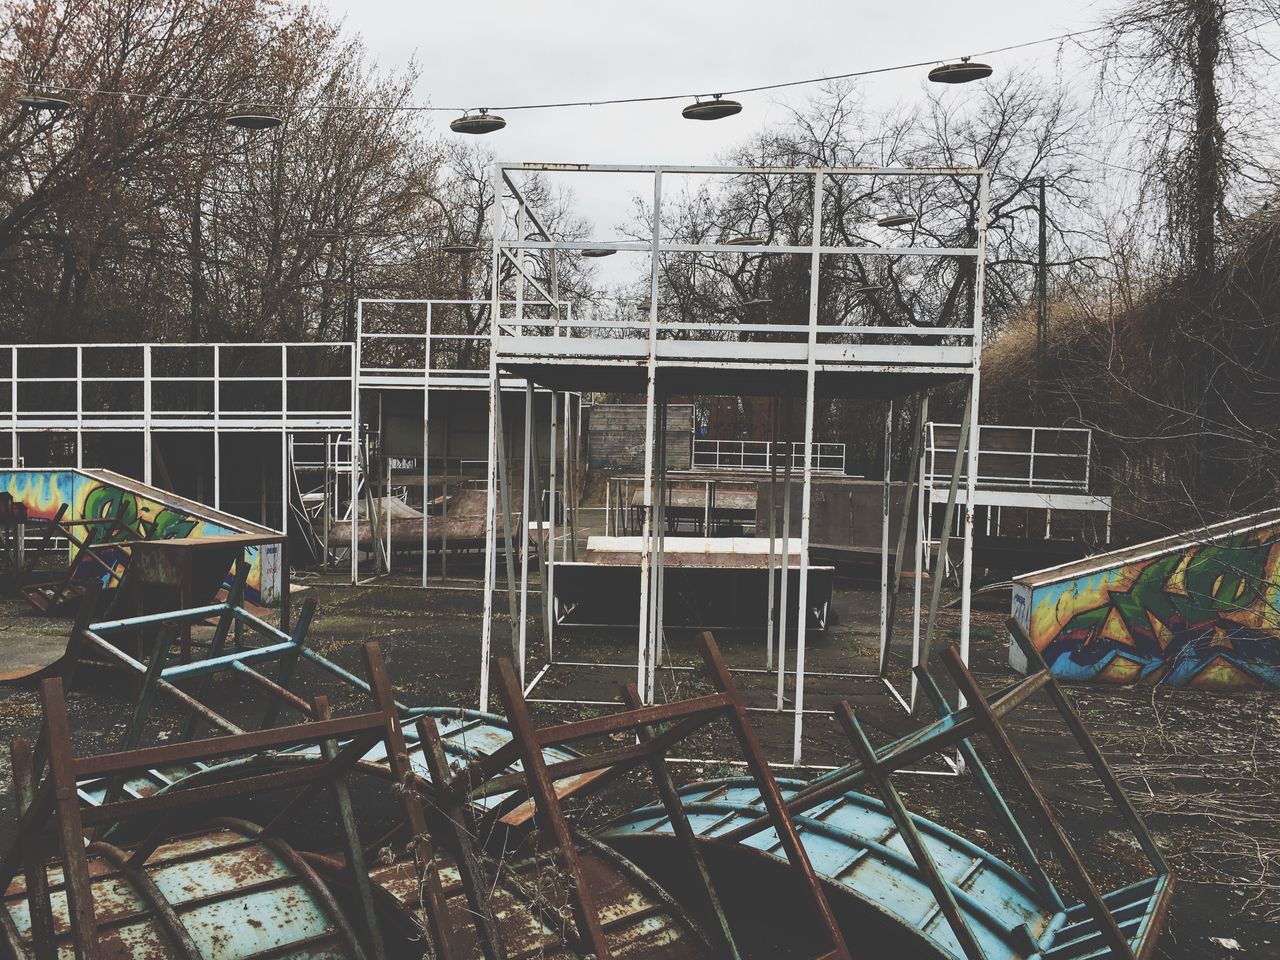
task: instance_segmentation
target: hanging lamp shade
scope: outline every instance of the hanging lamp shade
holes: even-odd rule
[[[774,302],[769,298],[758,298],[745,301],[741,304],[744,308],[749,309],[759,308],[770,305]]]
[[[878,292],[885,289],[884,284],[873,283],[869,283],[854,287],[851,293],[858,294],[864,294]]]
[[[450,129],[456,133],[474,135],[481,135],[491,133],[503,129],[506,125],[505,119],[500,116],[489,114],[486,108],[481,108],[476,114],[468,112],[450,122]]]
[[[611,256],[618,252],[616,249],[608,248],[588,248],[580,251],[581,256],[585,258],[602,258]]]
[[[967,57],[960,62],[940,65],[930,70],[928,76],[929,81],[940,83],[959,84],[972,82],[990,77],[993,71],[991,66],[986,64],[971,62]]]
[[[70,101],[47,92],[34,91],[25,95],[18,97],[18,103],[23,109],[35,112],[47,112],[58,114],[70,107]]]
[[[737,246],[760,246],[765,244],[765,238],[757,235],[742,235],[730,238],[724,241],[726,245]]]
[[[913,225],[917,219],[913,214],[903,212],[886,215],[879,218],[876,222],[878,227],[894,227]]]
[[[281,117],[266,108],[260,107],[253,107],[228,115],[226,119],[226,125],[237,128],[256,131],[275,128],[281,125],[283,121]]]
[[[683,118],[706,121],[721,119],[741,113],[742,105],[739,101],[723,99],[721,95],[716,94],[711,100],[699,100],[684,107],[682,111]]]
[[[474,244],[462,242],[450,242],[443,245],[442,250],[446,253],[454,255],[460,255],[480,252],[480,247]]]

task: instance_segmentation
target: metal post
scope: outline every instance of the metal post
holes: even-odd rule
[[[970,391],[969,428],[970,437],[969,458],[966,481],[965,530],[962,552],[961,593],[961,617],[959,650],[962,661],[968,664],[970,643],[972,598],[972,565],[975,506],[980,444],[979,424],[980,370],[985,284],[985,260],[990,188],[990,175],[985,171],[980,178],[978,221],[978,240],[976,258],[973,330],[973,371]]]
[[[357,335],[354,348],[351,395],[352,418],[351,424],[350,475],[350,560],[352,585],[359,582],[359,498],[358,493],[359,485],[360,409],[361,339],[363,319],[363,300],[358,300],[356,309],[357,317]]]
[[[143,375],[144,385],[143,396],[144,408],[143,412],[144,418],[143,443],[144,447],[143,480],[148,485],[152,485],[152,434],[151,429],[152,407],[152,362],[151,345],[143,346]]]
[[[547,504],[547,577],[543,584],[549,598],[554,597],[556,553],[556,528],[557,454],[557,442],[558,414],[555,390],[549,392],[549,439],[548,443],[549,465],[549,478]],[[552,631],[548,633],[546,643],[547,657],[549,661],[554,661],[554,616],[548,621]]]
[[[491,209],[491,285],[489,375],[489,403],[486,490],[486,541],[484,563],[482,611],[482,649],[480,671],[480,711],[487,711],[489,700],[493,593],[496,558],[496,479],[497,441],[495,421],[496,407],[500,401],[497,359],[498,352],[499,302],[499,259],[501,255],[503,186],[499,168],[495,165],[491,175],[495,201]]]
[[[652,601],[650,608],[651,614],[648,678],[649,685],[648,702],[655,702],[657,667],[663,662],[663,611],[665,590],[664,558],[668,491],[666,447],[668,399],[665,394],[660,398],[657,440],[657,477],[658,500],[655,506],[655,534],[653,538]]]
[[[890,610],[889,591],[889,538],[891,503],[891,466],[894,404],[891,399],[887,404],[884,430],[883,453],[884,460],[883,469],[881,550],[880,642],[881,662],[888,644],[890,628],[889,623]]]
[[[83,438],[84,402],[83,391],[84,378],[83,365],[83,347],[77,344],[76,352],[76,468],[83,468]]]
[[[424,588],[428,585],[429,569],[429,508],[430,504],[429,485],[429,457],[431,366],[431,333],[433,322],[432,305],[427,303],[427,323],[424,338],[423,424],[422,482],[423,486],[423,510],[421,547],[422,553],[421,583]]]
[[[773,669],[773,642],[775,619],[774,607],[776,594],[776,580],[775,573],[777,513],[777,459],[779,398],[774,396],[771,403],[771,437],[768,454],[770,474],[769,484],[768,551],[766,566],[768,579],[767,598],[766,670]]]
[[[522,505],[520,514],[521,520],[521,559],[519,605],[518,669],[522,687],[525,681],[526,665],[528,608],[529,536],[532,436],[533,432],[532,415],[534,392],[532,381],[526,380],[524,400],[524,429],[522,453]],[[540,529],[536,536],[542,536]]]
[[[220,425],[221,404],[220,400],[221,350],[218,345],[213,345],[213,508],[218,511],[221,507],[221,458]],[[326,549],[328,544],[326,537]]]
[[[647,549],[641,552],[640,591],[640,608],[637,662],[637,689],[644,691],[651,689],[646,682],[646,667],[649,641],[650,565],[647,547],[652,535],[652,527],[656,382],[657,324],[660,265],[659,259],[662,171],[658,168],[654,173],[651,238],[649,321],[647,353],[645,453],[641,538]]]
[[[883,679],[887,671],[896,618],[898,597],[900,591],[907,534],[911,521],[911,508],[914,497],[923,500],[924,491],[920,484],[920,468],[923,462],[923,450],[925,439],[924,426],[927,422],[929,397],[927,391],[921,395],[915,419],[912,425],[911,452],[902,504],[902,510],[896,546],[892,588],[889,593],[889,598],[886,629],[880,653],[879,674]],[[918,596],[920,563],[917,558],[914,570],[915,588]],[[919,603],[917,598],[916,607],[916,620],[919,614]],[[920,534],[917,530],[917,551],[919,546]]]
[[[793,450],[790,432],[792,417],[792,399],[787,396],[784,409],[787,433],[784,449],[785,462],[784,467],[782,536],[777,633],[777,658],[776,710],[780,712],[784,709],[784,702],[786,663],[786,633],[789,620],[788,598],[789,592],[789,576],[792,474],[793,470]]]
[[[288,451],[288,413],[287,346],[282,344],[280,350],[281,378],[280,382],[281,396],[280,459],[281,497],[281,512],[280,531],[288,537],[288,521],[291,498],[289,481],[290,467]]]
[[[825,175],[821,169],[814,174],[814,193],[812,218],[808,334],[807,347],[803,476],[797,617],[796,672],[793,745],[793,764],[801,762],[804,707],[805,653],[807,626],[807,605],[812,484],[812,460],[815,413],[814,409],[817,366],[817,346],[820,270],[822,234],[822,204]]]

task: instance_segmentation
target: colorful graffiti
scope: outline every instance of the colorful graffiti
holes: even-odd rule
[[[0,470],[0,492],[9,492],[15,500],[26,504],[30,519],[48,519],[54,517],[62,504],[69,504],[67,518],[76,520],[119,518],[126,528],[83,527],[86,539],[97,547],[98,556],[122,573],[128,561],[128,547],[111,545],[137,539],[175,539],[232,535],[241,531],[162,501],[163,491],[155,490],[155,496],[147,496],[78,470]],[[278,548],[269,548],[265,551],[250,547],[251,564],[246,593],[255,602],[275,602],[278,579]],[[100,576],[101,568],[87,561],[77,569],[76,577]],[[71,547],[68,560],[75,563],[77,548]]]
[[[1224,535],[1207,542],[1191,541],[1141,561],[1122,563],[1065,581],[1030,586],[1030,635],[1054,673],[1065,680],[1160,683],[1214,690],[1235,690],[1280,686],[1280,525],[1262,529]]]

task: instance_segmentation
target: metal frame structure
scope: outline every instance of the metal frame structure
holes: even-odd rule
[[[766,440],[729,440],[693,438],[692,469],[730,470],[752,472],[767,472],[770,468],[770,442]],[[825,472],[844,474],[846,463],[846,447],[845,443],[825,442],[814,442],[813,447],[814,462],[812,468],[813,472]],[[801,451],[792,451],[792,467],[803,466],[798,458]]]
[[[512,660],[501,656],[493,663],[493,683],[512,727],[512,742],[459,773],[457,794],[472,799],[497,791],[527,795],[533,804],[535,821],[553,842],[563,867],[571,878],[570,905],[580,939],[601,960],[612,956],[602,931],[593,893],[578,864],[577,851],[554,784],[564,778],[599,772],[592,785],[596,788],[642,766],[649,767],[672,826],[696,871],[705,908],[716,920],[714,932],[722,957],[740,956],[718,893],[689,822],[667,763],[667,753],[681,741],[713,721],[726,720],[735,736],[786,858],[824,936],[823,960],[850,958],[848,947],[748,717],[732,678],[710,633],[700,636],[702,657],[715,693],[683,701],[645,706],[634,684],[623,684],[622,701],[628,709],[602,717],[536,729]],[[636,741],[549,765],[544,760],[544,749],[617,734],[632,734]],[[494,772],[518,757],[521,771],[496,778]]]
[[[987,508],[986,533],[991,535],[994,515],[995,532],[998,536],[1004,507],[1045,512],[1045,540],[1051,538],[1054,511],[1105,514],[1104,542],[1110,543],[1112,526],[1112,497],[1091,492],[1092,472],[1092,431],[1087,428],[981,425],[977,429],[978,471],[973,490],[964,489],[959,502]],[[928,422],[925,461],[921,463],[919,483],[925,492],[924,526],[922,540],[926,552],[938,545],[933,528],[935,503],[940,502],[939,491],[949,479],[949,474],[938,462],[950,458],[954,465],[957,446],[939,438],[940,431],[960,433],[960,424]],[[1027,436],[1026,450],[982,446],[983,429],[989,437],[996,432]],[[1037,437],[1065,435],[1083,439],[1083,451],[1048,450],[1043,440],[1037,450]],[[1026,470],[990,471],[984,474],[981,469],[984,457],[1026,461]],[[1065,469],[1049,475],[1036,473],[1036,461],[1065,463]]]
[[[85,436],[90,434],[125,433],[141,435],[143,449],[140,480],[152,484],[154,436],[164,433],[192,433],[212,435],[212,507],[222,509],[223,438],[243,434],[278,434],[280,442],[281,531],[288,529],[291,438],[301,434],[351,435],[354,430],[356,344],[344,342],[213,343],[209,344],[128,343],[62,344],[17,344],[0,349],[0,435],[8,435],[11,466],[22,467],[22,437],[27,434],[62,433],[74,437],[75,468],[85,467]],[[331,409],[291,402],[291,390],[305,390],[308,384],[341,385],[342,404]],[[306,374],[309,359],[331,357],[339,373]],[[251,357],[257,363],[276,368],[270,374],[238,372],[237,360]],[[57,402],[34,401],[30,395],[45,391],[62,396]],[[239,397],[236,391],[256,393],[254,403]],[[39,370],[42,362],[60,369],[52,374]]]
[[[1069,960],[1108,956],[1122,960],[1143,960],[1153,955],[1174,891],[1174,877],[1147,828],[1076,711],[1018,621],[1012,618],[1008,626],[1031,666],[1030,674],[988,695],[978,685],[953,644],[943,650],[942,663],[967,700],[965,706],[953,709],[924,664],[914,669],[938,718],[886,744],[874,747],[847,700],[838,704],[834,714],[854,750],[855,760],[808,782],[792,784],[783,805],[825,866],[821,878],[879,904],[956,960],[989,960],[994,957],[1051,957]],[[1006,730],[1004,718],[1041,691],[1045,692],[1105,794],[1126,825],[1151,868],[1150,876],[1106,893],[1100,890]],[[1020,878],[985,849],[960,849],[958,840],[909,811],[890,776],[927,756],[958,748],[977,786],[1026,873]],[[734,844],[759,851],[769,841],[776,817],[763,797],[750,797],[741,781],[716,781],[683,787],[677,797],[686,817],[696,821],[695,836],[714,842],[719,850]],[[626,815],[604,834],[609,841],[678,832],[682,827],[666,820],[663,807],[651,806]],[[1078,902],[1066,900],[1017,815],[1014,806],[1029,813]],[[980,735],[992,745],[1012,791],[1003,791],[973,744]],[[862,887],[849,867],[864,859],[883,866],[870,869]],[[844,833],[836,824],[858,824],[876,831]],[[853,791],[873,785],[880,803]],[[917,887],[933,902],[923,910]],[[895,878],[885,892],[883,869]],[[1008,923],[1020,914],[1036,922]],[[726,802],[731,793],[748,801]],[[843,842],[853,849],[831,849]]]
[[[430,402],[433,391],[487,391],[490,385],[487,368],[461,369],[437,363],[437,343],[469,342],[487,344],[486,354],[492,353],[492,312],[489,333],[469,334],[435,330],[435,312],[443,308],[494,306],[490,299],[421,299],[365,298],[357,302],[356,379],[353,420],[355,448],[360,449],[362,391],[385,390],[420,391],[422,395],[423,442],[422,479],[424,492],[429,489],[429,436]],[[557,474],[556,463],[559,459],[566,475],[580,442],[577,427],[570,431],[570,422],[581,424],[579,415],[568,394],[549,393],[552,428],[547,454],[550,462],[551,500],[555,503]],[[420,323],[406,324],[418,329],[388,331],[367,329],[366,307],[425,307]],[[409,345],[411,354],[404,362],[388,365],[371,365],[365,358],[381,345],[394,347],[397,342]],[[524,299],[521,285],[516,310],[548,308],[556,315],[572,316],[572,303],[558,299]],[[525,395],[527,421],[532,417],[532,404],[538,396],[549,396],[521,380],[505,382],[503,389],[509,394]],[[387,522],[379,537],[380,551],[374,552],[383,570],[389,571],[392,545],[391,524]],[[421,586],[428,586],[428,518],[423,512]],[[359,550],[351,550],[351,582],[360,582]],[[547,535],[552,551],[557,537],[554,512],[547,522]],[[563,402],[563,450],[557,450],[559,403]],[[352,544],[358,541],[358,511],[353,508],[350,515]],[[521,512],[522,524],[528,528],[529,504],[527,497]],[[449,478],[447,448],[441,481],[447,486]],[[523,470],[527,475],[531,468],[527,454],[522,453]],[[531,428],[526,430],[526,451],[532,449]],[[377,524],[370,495],[370,520]],[[485,469],[486,461],[478,461],[479,473]],[[421,360],[413,351],[421,343]],[[544,523],[539,517],[538,530]]]
[[[660,491],[665,481],[665,405],[673,392],[757,392],[803,403],[800,584],[795,599],[787,596],[784,552],[779,600],[783,611],[806,609],[816,396],[874,388],[887,401],[959,379],[968,382],[966,421],[976,434],[989,177],[982,168],[825,168],[498,163],[493,167],[492,264],[515,263],[515,276],[505,279],[495,267],[491,279],[493,342],[490,361],[490,456],[486,501],[487,542],[482,640],[481,705],[489,703],[489,664],[493,646],[493,595],[497,571],[496,532],[500,502],[510,530],[509,502],[501,456],[500,396],[504,376],[513,375],[560,389],[644,391],[646,408],[643,537],[648,546],[640,570],[641,614],[637,640],[636,685],[645,703],[655,701],[655,676],[663,663],[662,570],[664,527]],[[706,323],[661,316],[660,297],[663,258],[672,254],[743,255],[743,245],[724,242],[682,243],[666,239],[663,218],[664,179],[704,177],[804,178],[813,197],[807,242],[752,244],[751,255],[807,257],[809,286],[806,302],[791,305],[807,324]],[[819,285],[824,257],[952,258],[972,265],[973,315],[960,326],[832,326],[819,323]],[[871,181],[930,178],[972,182],[976,203],[969,247],[833,243],[824,231],[826,186],[848,178],[867,178]],[[639,240],[556,240],[530,207],[516,180],[522,175],[627,174],[647,177],[651,188],[649,236]],[[524,285],[529,282],[547,301],[559,302],[556,256],[585,250],[642,252],[649,258],[647,319],[621,320],[562,317],[554,307],[550,319],[530,319],[522,310]],[[768,624],[765,671],[778,673],[777,712],[783,712],[786,675],[795,676],[792,764],[800,764],[804,701],[806,631],[802,618],[796,630],[793,670],[789,670],[785,616]],[[888,489],[886,483],[882,564],[881,669],[874,677],[887,683],[892,609],[888,563]],[[513,600],[525,592],[507,552],[507,583],[516,663],[522,680],[525,674],[524,607]],[[966,559],[971,551],[976,444],[968,448],[964,542]],[[967,658],[970,614],[968,567],[965,562],[960,637],[962,655]],[[785,439],[784,543],[790,537],[791,437]],[[924,644],[920,643],[918,613],[913,662],[926,660],[938,602],[936,588]],[[553,639],[547,635],[547,664],[525,691],[527,695],[555,661]],[[501,312],[511,281],[516,288],[514,316]],[[530,255],[544,265],[547,276],[538,278],[525,268]],[[950,488],[949,512],[959,498],[959,472]],[[555,586],[544,579],[544,600]],[[577,663],[572,667],[620,665]]]

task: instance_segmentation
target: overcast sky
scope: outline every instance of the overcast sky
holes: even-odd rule
[[[719,90],[961,55],[1092,26],[1107,7],[1096,0],[921,0],[825,2],[741,0],[737,2],[574,0],[406,3],[389,0],[326,0],[331,10],[366,41],[371,55],[383,67],[399,67],[415,56],[421,68],[420,98],[438,106],[473,106]],[[484,140],[503,160],[704,163],[783,111],[782,103],[802,101],[806,88],[742,96],[745,110],[739,116],[711,123],[683,120],[678,102],[507,113],[508,128]],[[884,75],[863,81],[869,99],[884,106],[921,97],[924,69]],[[1038,60],[1051,70],[1056,44],[989,57],[998,69]],[[443,128],[451,116],[437,113],[436,122]]]

